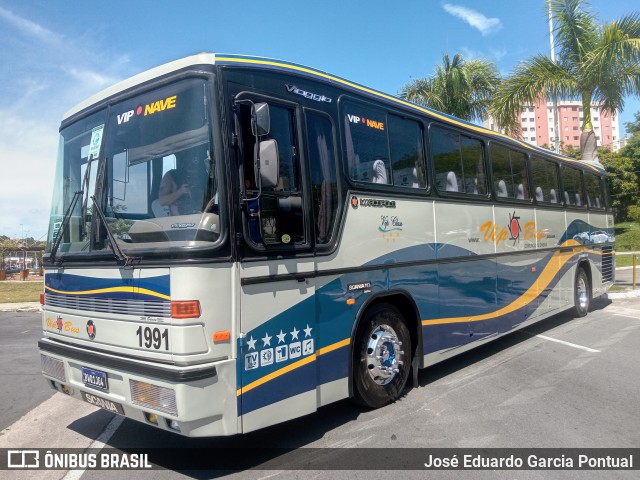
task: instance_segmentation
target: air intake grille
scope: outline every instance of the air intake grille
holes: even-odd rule
[[[63,295],[51,293],[46,293],[45,298],[45,302],[47,306],[73,309],[78,310],[117,314],[160,317],[171,317],[171,305],[169,301],[159,300],[160,301],[146,300],[115,299],[86,296]]]
[[[602,247],[602,282],[612,282],[614,279],[614,262],[613,247],[609,246],[610,247]]]

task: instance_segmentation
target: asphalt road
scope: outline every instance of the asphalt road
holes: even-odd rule
[[[331,449],[339,463],[341,453],[352,447],[391,449],[423,448],[576,447],[638,448],[640,444],[640,297],[601,302],[586,318],[572,319],[568,314],[561,314],[423,371],[419,375],[420,387],[409,391],[396,403],[375,411],[366,410],[344,401],[322,408],[314,414],[243,436],[208,439],[190,439],[160,431],[110,414],[59,394],[52,395],[39,375],[39,361],[35,344],[39,319],[38,313],[9,314],[0,312],[0,378],[5,386],[1,391],[0,421],[2,426],[12,424],[9,430],[0,431],[0,447],[25,448],[62,446],[86,448],[97,438],[107,446],[132,451],[142,448],[164,447],[192,449],[204,448],[213,455],[225,455],[221,448],[281,447],[297,449],[318,447]],[[360,478],[380,476],[380,472],[351,471],[247,470],[230,474],[215,471],[179,472],[169,469],[154,472],[134,471],[125,473],[129,479],[212,478]],[[443,471],[437,472],[407,471],[384,474],[409,478],[493,478],[516,479],[539,478],[638,478],[638,472]],[[122,477],[122,471],[75,472],[73,478],[92,479],[117,479]],[[62,478],[66,471],[32,473],[27,477],[11,471],[11,478]],[[20,411],[25,415],[20,421],[13,422]]]

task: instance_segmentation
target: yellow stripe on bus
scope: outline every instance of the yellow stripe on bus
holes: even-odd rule
[[[67,295],[84,295],[108,293],[135,293],[158,297],[163,299],[170,300],[170,296],[166,295],[150,290],[144,288],[130,287],[124,286],[104,288],[100,289],[77,291],[66,291],[58,290],[48,286],[44,286],[46,291]]]
[[[532,286],[523,294],[513,302],[506,306],[496,311],[485,314],[468,317],[455,317],[421,321],[423,326],[454,323],[473,322],[493,319],[510,313],[529,304],[534,300],[539,297],[540,292],[544,291],[553,280],[558,273],[570,258],[586,249],[581,249],[568,252],[556,252],[551,258],[547,265]],[[574,240],[567,240],[561,247],[579,246],[580,244]]]

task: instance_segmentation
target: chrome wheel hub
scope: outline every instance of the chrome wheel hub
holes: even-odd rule
[[[580,309],[584,311],[588,308],[589,301],[587,285],[583,277],[579,276],[577,284],[577,290],[578,304]]]
[[[388,325],[379,325],[369,334],[366,354],[367,370],[373,381],[380,385],[385,385],[391,382],[399,372],[399,368],[403,363],[404,352],[400,348],[402,344],[398,339],[396,332]]]

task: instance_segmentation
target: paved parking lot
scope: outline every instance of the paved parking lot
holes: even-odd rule
[[[640,444],[640,416],[638,412],[640,383],[640,297],[597,302],[596,309],[585,318],[573,319],[568,314],[561,314],[421,372],[419,388],[410,390],[398,402],[378,410],[366,410],[345,401],[322,408],[314,414],[243,436],[209,439],[190,439],[167,433],[130,421],[113,420],[111,414],[44,389],[45,400],[38,406],[27,405],[22,398],[39,396],[39,361],[34,343],[20,344],[20,335],[38,337],[38,313],[23,313],[8,321],[5,313],[0,313],[1,341],[16,345],[13,351],[0,344],[0,379],[12,389],[1,389],[0,416],[3,428],[11,417],[11,429],[0,432],[0,447],[88,447],[99,435],[107,447],[136,449],[157,447],[186,448],[204,448],[213,453],[224,447],[331,448],[337,461],[352,448],[422,448],[579,447],[637,448]],[[129,478],[164,478],[228,476],[232,478],[253,478],[275,475],[285,478],[316,477],[327,478],[363,476],[365,472],[277,471],[222,473],[174,472],[168,459],[163,464],[168,470],[153,472],[127,472]],[[550,478],[542,472],[479,471],[475,472],[429,472],[439,478]],[[556,472],[555,478],[637,478],[637,472],[572,472]],[[81,478],[120,478],[122,472],[87,472]],[[6,407],[11,401],[22,407],[26,416],[15,422],[16,410]],[[426,472],[401,472],[403,477],[424,478]],[[24,351],[20,361],[11,364],[9,357]]]

